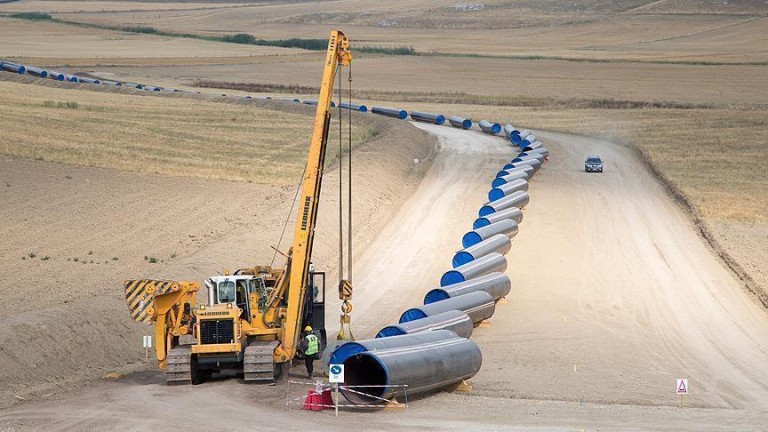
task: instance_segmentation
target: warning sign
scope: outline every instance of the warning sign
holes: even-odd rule
[[[680,395],[687,394],[689,393],[688,380],[686,379],[677,379],[676,389],[676,393]]]

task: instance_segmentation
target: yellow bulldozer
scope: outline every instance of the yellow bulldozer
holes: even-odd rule
[[[166,381],[170,384],[197,384],[212,374],[228,369],[242,370],[244,381],[270,383],[280,376],[283,366],[301,353],[297,349],[303,327],[310,325],[321,341],[321,346],[325,346],[325,273],[311,271],[311,258],[327,143],[333,85],[339,66],[349,66],[352,59],[347,36],[335,29],[330,35],[307,162],[300,191],[299,206],[292,246],[288,251],[285,268],[277,270],[267,266],[242,269],[232,273],[208,278],[204,283],[207,293],[207,304],[195,304],[200,286],[197,282],[142,279],[125,281],[125,296],[133,320],[154,325],[155,352],[160,367],[166,369]],[[341,280],[339,292],[342,301],[342,325],[349,322],[351,281]]]

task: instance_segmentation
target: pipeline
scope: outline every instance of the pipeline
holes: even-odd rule
[[[350,402],[356,404],[377,404],[403,394],[403,385],[407,385],[407,394],[412,395],[432,390],[456,383],[474,376],[480,369],[482,362],[482,355],[478,346],[470,340],[454,335],[454,337],[407,347],[359,353],[344,360],[345,372],[345,386],[340,387],[341,394]]]
[[[490,274],[473,279],[465,282],[430,290],[424,298],[424,304],[429,304],[449,299],[477,291],[482,291],[488,293],[496,301],[505,296],[511,291],[511,282],[508,276],[503,273],[490,273]]]
[[[4,62],[0,62],[0,69],[3,70],[20,74],[24,74],[27,70],[25,66],[19,64]]]
[[[509,168],[505,170],[503,169],[497,173],[496,178],[501,178],[512,174],[521,171],[526,172],[531,178],[535,174],[535,170],[533,166],[527,165],[523,165],[515,168]]]
[[[527,159],[516,162],[507,164],[501,170],[506,171],[512,168],[517,168],[524,165],[529,165],[533,167],[536,172],[541,166],[542,162],[537,159]]]
[[[459,128],[466,130],[472,128],[472,120],[464,118],[457,116],[450,116],[448,119],[449,123],[454,127]]]
[[[478,124],[481,130],[486,133],[494,135],[500,134],[501,130],[501,126],[497,123],[492,123],[486,120],[481,120]]]
[[[302,102],[304,104],[316,106],[318,104],[318,100],[306,99]],[[333,101],[331,101],[330,106],[331,108],[335,108],[336,106],[335,102]]]
[[[541,142],[537,141],[534,142],[528,145],[521,149],[524,151],[524,152],[537,149],[543,147],[543,145]]]
[[[518,229],[517,223],[513,220],[509,219],[505,219],[473,230],[466,233],[462,238],[462,244],[464,248],[468,248],[477,244],[497,234],[504,234],[510,239],[517,235]]]
[[[495,188],[514,180],[521,179],[527,181],[530,179],[529,173],[526,171],[518,168],[510,170],[507,175],[500,177],[495,178],[492,182],[492,188]],[[532,167],[528,166],[531,170],[532,172]]]
[[[458,310],[467,314],[472,320],[473,324],[476,324],[491,317],[495,310],[495,303],[492,295],[484,291],[476,291],[434,302],[406,310],[401,316],[399,322],[404,323],[413,321],[453,310]]]
[[[511,241],[509,236],[501,233],[492,236],[464,249],[457,251],[452,260],[452,266],[456,268],[489,254],[489,253],[494,252],[505,254],[511,249]]]
[[[382,338],[346,342],[339,345],[335,348],[330,356],[329,362],[335,364],[340,364],[353,355],[365,352],[373,352],[386,349],[408,347],[414,345],[448,339],[456,336],[455,333],[445,330],[437,330],[433,332],[416,332],[411,334]]]
[[[541,164],[545,160],[545,156],[542,154],[537,154],[535,153],[531,155],[526,154],[524,155],[517,154],[519,155],[510,162],[513,163],[522,162],[522,161],[530,159],[537,159]],[[524,153],[526,152],[522,152],[520,153]]]
[[[537,147],[536,149],[532,149],[527,151],[522,151],[518,156],[530,155],[539,154],[543,155],[546,159],[549,155],[549,150],[544,147]]]
[[[479,217],[482,218],[489,215],[512,207],[516,207],[522,209],[530,202],[530,198],[527,192],[519,191],[511,194],[499,200],[492,202],[490,202],[481,207],[479,211]]]
[[[517,179],[508,182],[497,187],[493,187],[488,193],[488,200],[491,202],[498,200],[514,192],[521,191],[528,191],[529,185],[528,181],[523,179]]]
[[[518,130],[513,126],[509,124],[508,124],[503,127],[503,128],[505,135],[508,139],[512,140],[512,135],[515,134],[519,135],[520,131]]]
[[[339,106],[346,109],[356,110],[364,113],[368,111],[368,109],[366,105],[361,105],[353,104],[345,102],[341,102]]]
[[[65,75],[62,73],[53,71],[49,71],[51,72],[48,72],[48,77],[55,80],[60,81],[64,81],[65,79]]]
[[[445,312],[400,324],[392,325],[382,328],[375,337],[378,338],[409,334],[427,331],[444,330],[448,330],[452,331],[461,337],[470,338],[473,331],[473,322],[469,316],[462,311],[455,310]]]
[[[407,118],[408,114],[407,111],[400,109],[387,108],[383,107],[374,106],[371,110],[372,113],[382,115],[389,117],[396,118],[403,120]]]
[[[478,229],[503,220],[508,219],[515,221],[519,225],[523,219],[523,214],[520,208],[515,207],[511,207],[476,219],[473,224],[473,229]]]
[[[28,74],[42,78],[46,78],[48,76],[48,72],[45,70],[40,68],[34,67],[27,67],[26,70]]]
[[[78,77],[74,75],[67,75],[66,77],[66,81],[74,83],[78,83],[79,81]]]
[[[412,120],[440,125],[444,124],[445,120],[445,116],[441,114],[437,114],[422,112],[417,112],[413,111],[410,115]]]
[[[502,272],[506,270],[507,266],[507,261],[501,254],[493,252],[454,269],[444,273],[440,280],[440,287],[462,282],[493,272]]]
[[[101,81],[97,79],[88,78],[84,77],[78,77],[79,81],[79,82],[83,83],[92,84],[101,84]],[[136,88],[139,89],[141,88],[140,85],[137,85]]]

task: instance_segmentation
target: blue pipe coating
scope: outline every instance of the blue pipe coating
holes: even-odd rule
[[[448,330],[452,331],[461,337],[467,338],[471,337],[473,330],[473,320],[465,313],[458,310],[452,310],[404,323],[400,323],[384,327],[377,333],[376,338],[388,337],[427,331],[444,330]]]
[[[494,300],[496,300],[507,295],[511,289],[511,282],[508,276],[504,273],[494,272],[468,281],[431,290],[427,294],[424,300],[424,304],[429,304],[445,300],[472,292],[477,291],[484,291],[491,295]]]
[[[456,252],[452,260],[452,266],[456,268],[475,260],[490,253],[495,252],[505,254],[511,249],[511,239],[505,234],[500,233],[487,238],[473,245]]]
[[[364,113],[368,111],[368,109],[366,105],[361,105],[348,103],[346,102],[342,102],[339,107],[347,109],[356,110]]]
[[[522,209],[530,202],[530,198],[527,192],[519,191],[511,194],[499,200],[492,202],[486,204],[480,208],[478,216],[481,218],[511,207],[515,207]]]
[[[65,75],[62,73],[57,72],[53,71],[51,71],[48,73],[48,77],[52,79],[60,81],[64,81],[65,79]]]
[[[528,191],[529,185],[528,181],[523,179],[517,179],[508,182],[504,184],[497,187],[492,188],[488,193],[489,202],[493,202],[503,198],[506,196],[518,191]]]
[[[413,111],[410,115],[413,120],[418,121],[432,123],[438,125],[442,125],[445,121],[445,117],[441,114],[437,114],[422,112],[417,112]]]
[[[498,123],[492,123],[486,120],[481,120],[478,124],[482,131],[489,134],[496,135],[500,133],[502,128]]]
[[[382,115],[393,118],[397,118],[402,120],[407,119],[408,115],[407,111],[400,109],[389,108],[374,106],[371,110],[372,113]]]
[[[464,118],[457,116],[450,116],[448,119],[449,123],[454,127],[465,129],[470,129],[472,126],[472,121],[473,120]]]
[[[535,171],[541,167],[542,163],[539,159],[534,158],[532,159],[527,159],[507,164],[502,168],[503,172],[513,168],[518,168],[522,166],[529,165],[533,167]]]
[[[515,207],[511,207],[476,219],[473,224],[473,228],[476,229],[481,228],[505,219],[509,219],[515,221],[518,225],[522,222],[523,214],[520,208]]]
[[[10,72],[14,72],[20,74],[24,74],[27,70],[25,66],[18,64],[3,62],[1,63],[0,64],[0,69]]]
[[[491,253],[454,269],[445,272],[441,278],[440,283],[441,287],[458,283],[493,272],[502,272],[506,270],[507,262],[505,258],[500,253]]]
[[[459,310],[469,315],[474,324],[489,318],[494,314],[495,304],[493,297],[488,293],[484,291],[475,291],[460,295],[409,309],[402,314],[399,321],[401,324],[405,323],[453,310]]]
[[[516,222],[510,219],[505,219],[483,227],[475,229],[466,233],[462,238],[462,247],[467,248],[476,245],[489,238],[497,234],[504,234],[511,238],[515,236],[519,230]]]
[[[510,170],[508,175],[501,177],[494,178],[491,185],[493,189],[514,180],[521,179],[528,181],[531,178],[528,172],[518,168]],[[533,168],[529,166],[532,172]]]
[[[48,76],[48,72],[45,70],[40,68],[34,67],[27,67],[27,70],[26,68],[28,74],[42,78],[46,78]]]
[[[446,330],[438,330],[434,332],[420,332],[404,335],[385,338],[381,338],[347,342],[337,346],[331,355],[329,361],[330,364],[340,364],[350,357],[363,352],[375,351],[383,349],[406,347],[431,341],[454,338],[456,334]]]

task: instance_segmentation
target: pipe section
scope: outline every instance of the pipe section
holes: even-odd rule
[[[490,202],[481,207],[479,211],[479,217],[482,218],[489,215],[512,207],[516,207],[522,209],[530,202],[530,198],[527,192],[519,191],[511,194],[499,200],[492,202]]]
[[[467,338],[471,337],[473,330],[473,321],[467,314],[459,310],[451,310],[441,313],[404,323],[388,326],[383,328],[377,333],[376,338],[389,337],[394,336],[428,331],[443,330],[451,330],[459,336]]]
[[[511,238],[504,234],[496,234],[480,242],[456,252],[452,260],[452,266],[455,268],[459,267],[486,255],[493,252],[499,253],[503,255],[507,253],[511,248]]]
[[[427,332],[416,332],[411,334],[381,338],[347,342],[338,345],[330,355],[329,363],[334,364],[338,364],[342,363],[348,358],[356,354],[366,352],[372,352],[395,348],[401,348],[426,343],[449,339],[456,337],[456,334],[447,330],[438,330]]]
[[[527,181],[530,179],[528,172],[521,170],[517,170],[513,169],[510,173],[504,176],[495,178],[492,182],[492,188],[495,188],[515,180],[521,179]]]
[[[406,119],[408,115],[407,111],[400,109],[387,108],[383,107],[374,106],[371,110],[372,113],[382,115],[393,118],[397,118],[402,120]]]
[[[503,234],[510,238],[510,239],[517,235],[518,230],[518,226],[516,222],[510,219],[505,219],[473,230],[466,233],[462,238],[462,244],[464,248],[468,248],[477,244],[497,234]]]
[[[501,130],[501,126],[497,123],[492,123],[486,120],[481,120],[478,124],[481,130],[486,133],[494,135],[500,134]]]
[[[508,219],[515,221],[518,225],[522,222],[523,216],[521,209],[515,207],[511,207],[476,219],[473,224],[473,229],[478,229],[503,220]]]
[[[449,122],[453,127],[465,129],[470,129],[472,126],[472,120],[464,118],[457,116],[450,116],[448,119]]]
[[[500,178],[514,173],[520,171],[526,172],[531,178],[535,172],[534,167],[529,165],[524,165],[522,166],[513,168],[509,168],[505,170],[502,170],[497,173],[496,178]]]
[[[507,261],[501,254],[493,252],[447,272],[442,275],[440,282],[440,287],[462,282],[493,272],[502,272],[506,270],[507,266]]]
[[[493,187],[488,193],[488,199],[492,202],[500,199],[514,192],[521,191],[528,191],[529,185],[527,180],[521,179],[516,179],[501,185],[497,187]]]
[[[496,301],[502,297],[506,296],[511,290],[511,282],[508,276],[503,273],[490,273],[490,274],[461,283],[431,290],[427,294],[424,300],[424,304],[431,304],[477,291],[482,291],[488,293]]]
[[[48,72],[46,70],[39,68],[29,66],[31,67],[27,67],[26,71],[30,74],[41,78],[45,78],[48,76]]]
[[[503,128],[505,135],[508,139],[512,140],[512,135],[514,134],[518,134],[519,136],[520,131],[518,130],[513,126],[509,124],[508,124],[503,127]]]
[[[476,324],[491,317],[495,309],[495,303],[492,295],[484,291],[475,291],[420,306],[406,310],[401,316],[399,322],[404,323],[409,322],[453,310],[458,310],[464,312],[471,318],[473,323]]]
[[[543,147],[537,147],[536,149],[532,149],[527,151],[523,151],[517,156],[529,155],[540,154],[544,156],[545,158],[549,156],[549,152],[546,148],[542,146]]]
[[[53,71],[49,71],[48,76],[49,78],[60,81],[64,81],[65,79],[65,75],[62,73]]]
[[[437,114],[422,112],[411,112],[410,116],[413,120],[417,121],[430,123],[438,125],[442,125],[445,121],[445,117],[441,114]]]
[[[541,142],[537,141],[534,142],[528,145],[521,149],[525,152],[543,147],[543,145]]]
[[[517,162],[506,164],[503,168],[504,172],[505,171],[512,168],[517,168],[524,165],[529,165],[533,167],[536,172],[541,166],[542,164],[541,160],[535,159],[530,159],[522,160]]]
[[[19,64],[3,62],[0,62],[0,69],[10,72],[12,72],[20,74],[24,74],[27,70],[25,66]]]
[[[79,81],[79,82],[83,83],[92,84],[100,84],[101,82],[100,80],[96,79],[89,78],[83,77],[78,77]],[[136,86],[137,90],[143,88],[139,85]]]
[[[354,110],[361,112],[365,112],[364,113],[368,111],[368,109],[366,105],[361,105],[353,104],[345,102],[341,102],[343,103],[340,103],[340,107],[342,108]]]
[[[478,346],[470,340],[456,336],[452,338],[408,347],[361,353],[348,358],[345,362],[345,386],[339,387],[342,394],[349,402],[357,404],[377,404],[402,394],[404,387],[391,387],[407,385],[407,395],[413,395],[444,387],[472,377],[479,371],[482,364],[482,355]]]

